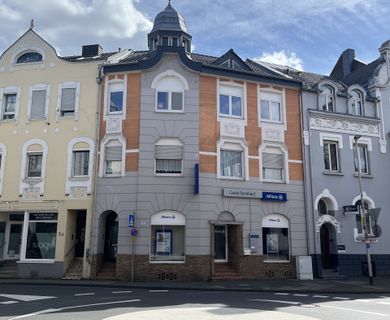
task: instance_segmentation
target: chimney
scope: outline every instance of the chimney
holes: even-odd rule
[[[103,48],[98,44],[94,44],[92,45],[83,45],[82,48],[82,57],[92,57],[101,55],[103,52]]]
[[[333,78],[340,80],[344,78],[353,72],[353,64],[355,57],[355,50],[353,49],[345,49],[347,50],[343,51],[339,58],[330,75]]]

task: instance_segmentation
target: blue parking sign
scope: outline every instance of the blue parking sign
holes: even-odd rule
[[[130,227],[134,227],[135,223],[135,213],[130,213],[132,214],[129,214],[128,222],[128,226]]]

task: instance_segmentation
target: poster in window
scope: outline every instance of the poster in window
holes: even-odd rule
[[[267,253],[278,253],[278,234],[267,234]]]
[[[172,232],[170,231],[158,231],[160,230],[156,231],[156,254],[165,255],[170,255],[172,251]]]

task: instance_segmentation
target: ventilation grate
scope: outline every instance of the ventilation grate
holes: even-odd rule
[[[158,280],[167,281],[177,280],[177,274],[175,273],[162,272],[157,274]]]
[[[265,272],[265,277],[270,278],[274,278],[274,276],[275,276],[273,271],[272,270],[268,270],[266,271]]]
[[[293,279],[294,277],[294,275],[292,271],[284,271],[283,276],[284,274],[284,278],[289,279]]]

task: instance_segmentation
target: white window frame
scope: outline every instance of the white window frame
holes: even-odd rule
[[[189,86],[187,80],[180,74],[173,70],[168,70],[161,73],[154,78],[150,87],[155,90],[155,112],[160,113],[184,113],[185,109],[185,91],[189,91]],[[182,110],[172,110],[172,93],[182,93]],[[158,92],[164,92],[168,93],[168,109],[158,109]]]
[[[125,176],[125,172],[126,150],[126,139],[121,135],[117,135],[119,136],[106,136],[103,140],[100,145],[100,150],[99,171],[99,177],[108,177],[106,178],[115,177],[121,177]],[[106,146],[111,142],[115,142],[113,141],[118,141],[118,146],[122,146],[122,163],[121,174],[117,175],[107,175],[105,172],[106,167],[105,158],[105,154]]]
[[[288,184],[289,182],[289,169],[288,152],[284,145],[278,144],[267,143],[263,143],[259,148],[259,165],[260,181],[265,182],[284,184]],[[270,152],[265,152],[267,148],[279,149],[281,154],[283,155],[284,168],[283,169],[283,179],[279,180],[265,179],[263,175],[263,164],[262,166],[263,158],[263,152],[268,153]]]
[[[64,119],[74,119],[78,120],[79,116],[80,100],[80,82],[68,81],[70,82],[64,82],[59,84],[58,87],[57,111],[57,120]],[[72,115],[66,115],[62,116],[61,113],[61,105],[62,95],[63,89],[76,89],[75,103],[75,107],[74,114]]]
[[[0,153],[1,157],[0,168],[0,196],[2,195],[2,191],[4,178],[5,167],[5,163],[7,155],[7,149],[5,145],[1,143],[0,144]]]
[[[365,114],[365,106],[364,102],[365,100],[365,96],[364,91],[363,91],[359,88],[353,87],[355,88],[350,88],[349,93],[349,97],[350,113],[353,115],[360,116],[364,116]],[[353,105],[355,102],[355,105],[360,102],[361,104],[361,114],[357,112],[356,108],[355,106],[355,111]],[[360,97],[358,98],[357,98],[352,94],[355,94]]]
[[[29,90],[28,104],[27,115],[28,122],[33,121],[46,121],[48,120],[48,116],[50,100],[50,85],[48,84],[40,83],[42,84],[37,84],[30,87]],[[34,90],[35,91],[39,91],[42,90],[46,90],[45,109],[44,118],[40,119],[31,119],[32,96]]]
[[[0,122],[18,122],[19,114],[20,98],[21,88],[19,87],[5,87],[0,89]],[[4,96],[9,94],[16,94],[15,115],[13,119],[3,119],[4,111],[4,104],[3,106],[4,100]]]
[[[319,89],[320,91],[318,95],[318,109],[321,111],[332,112],[336,112],[336,91],[337,93],[335,86],[328,82],[327,82],[319,85]],[[329,96],[333,97],[333,110],[329,110],[328,105]],[[321,101],[324,96],[325,98],[326,106],[326,110],[322,109],[321,102]],[[331,91],[330,95],[329,94],[325,94],[324,91],[325,88],[330,90]]]
[[[358,146],[362,145],[367,147],[367,158],[366,160],[368,172],[367,173],[363,173],[362,171],[362,175],[371,175],[371,166],[369,153],[372,152],[372,142],[371,138],[366,137],[362,137],[358,139]],[[353,156],[353,165],[355,160],[354,156],[355,144],[354,136],[351,136],[349,137],[350,141],[350,149],[352,150]],[[354,173],[356,174],[359,172],[355,171],[355,169],[353,166]]]
[[[179,146],[183,148],[183,152],[182,157],[181,159],[170,159],[173,160],[181,160],[181,173],[158,173],[156,172],[157,164],[157,160],[155,156],[154,159],[154,175],[157,176],[170,176],[174,177],[183,176],[184,174],[184,145],[180,140],[179,138],[162,138],[157,141],[156,142],[154,146],[159,145],[164,145]]]
[[[337,143],[338,148],[337,153],[337,157],[338,171],[331,170],[329,170],[325,169],[325,172],[335,172],[335,173],[339,172],[340,174],[341,170],[340,157],[340,153],[339,149],[343,149],[343,139],[342,135],[327,133],[320,132],[320,145],[322,148],[323,150],[324,145],[324,141]]]
[[[259,126],[261,126],[261,122],[273,123],[280,124],[284,124],[286,121],[286,111],[285,88],[281,91],[272,89],[267,89],[261,88],[258,92],[259,96],[258,101],[258,110],[259,122]],[[263,100],[270,102],[279,102],[280,104],[280,109],[279,111],[280,115],[280,119],[279,121],[268,119],[263,119],[261,115],[261,101],[265,101]],[[273,99],[276,95],[280,96],[280,100]]]
[[[249,181],[249,166],[248,147],[243,141],[230,139],[221,139],[217,144],[217,178],[220,179],[228,180]],[[242,177],[236,177],[224,176],[221,170],[221,150],[233,151],[237,151],[242,152]]]
[[[221,81],[218,78],[217,85],[217,118],[220,122],[220,119],[224,119],[228,118],[242,120],[247,121],[247,97],[246,99],[247,94],[246,83],[243,85],[236,83],[232,81],[228,82]],[[241,116],[236,116],[231,114],[232,112],[232,96],[241,97]],[[220,95],[224,95],[229,96],[229,114],[224,114],[220,113]]]
[[[336,173],[337,173],[341,172],[339,150],[338,141],[330,140],[324,140],[323,143],[324,144],[323,149],[324,150],[326,144],[327,145],[329,146],[328,150],[329,160],[329,168],[324,167],[325,172]],[[332,169],[332,162],[333,158],[332,157],[330,145],[335,145],[336,147],[336,161],[337,169],[335,170]],[[324,163],[325,161],[325,151],[324,151],[323,155]]]
[[[125,74],[123,79],[117,78],[110,80],[108,80],[108,76],[106,76],[105,81],[104,107],[104,110],[103,119],[106,120],[107,116],[113,116],[117,115],[121,117],[124,121],[126,119],[127,101],[127,77]],[[117,84],[122,85],[123,91],[123,104],[122,111],[118,112],[110,112],[110,95],[111,91],[110,89],[111,85],[119,85]]]

